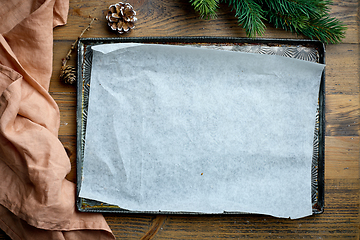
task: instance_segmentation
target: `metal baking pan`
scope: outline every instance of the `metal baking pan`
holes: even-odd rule
[[[77,209],[82,212],[134,213],[146,213],[137,211],[130,211],[113,205],[79,197],[81,185],[85,138],[88,103],[88,98],[90,89],[90,85],[92,58],[92,51],[91,46],[109,43],[134,42],[139,43],[189,45],[196,47],[214,48],[226,51],[234,51],[276,55],[281,55],[287,57],[325,64],[325,47],[321,42],[312,40],[276,39],[266,39],[219,37],[144,37],[142,38],[88,38],[80,39],[78,43],[77,72],[77,177],[76,200]],[[313,152],[312,165],[312,204],[313,214],[318,214],[323,212],[324,208],[324,157],[325,135],[325,106],[324,102],[325,94],[324,88],[325,80],[325,73],[323,72],[320,86],[318,106],[318,110],[316,116],[316,124],[314,130]],[[182,212],[166,212],[167,214],[185,214]],[[239,214],[239,212],[224,212],[224,214]],[[147,213],[164,214],[165,212],[145,212]],[[188,214],[202,214],[200,213],[185,213]]]

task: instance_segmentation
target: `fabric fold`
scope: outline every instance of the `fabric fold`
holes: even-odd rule
[[[13,239],[114,239],[110,229],[102,215],[76,212],[75,205],[75,184],[64,179],[71,169],[70,162],[65,150],[58,138],[58,132],[60,124],[59,108],[48,92],[52,70],[53,44],[53,28],[66,23],[69,4],[67,0],[9,0],[1,4],[0,13],[0,67],[0,204],[0,227]]]

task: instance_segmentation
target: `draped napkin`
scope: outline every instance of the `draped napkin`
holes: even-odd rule
[[[53,43],[53,27],[65,24],[69,5],[68,0],[9,0],[0,2],[0,136],[0,227],[13,239],[115,239],[110,229],[102,215],[75,212],[75,184],[65,179],[71,168],[70,162],[65,150],[58,138],[58,131],[60,124],[59,108],[48,92],[52,69]]]

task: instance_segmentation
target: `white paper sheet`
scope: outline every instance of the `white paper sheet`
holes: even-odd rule
[[[324,65],[282,57],[177,46],[120,43],[94,46],[93,56],[82,182],[80,196],[120,206],[125,209],[136,211],[171,211],[212,213],[233,212],[258,213],[287,218],[299,218],[312,214],[311,191],[311,167],[315,118],[320,80]]]

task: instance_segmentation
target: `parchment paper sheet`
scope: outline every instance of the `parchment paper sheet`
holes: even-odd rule
[[[177,46],[122,43],[95,46],[93,56],[82,182],[80,197],[92,199],[117,205],[125,209],[137,211],[170,211],[216,213],[230,211],[266,214],[281,217],[299,218],[312,214],[311,193],[311,167],[315,118],[320,80],[324,65],[282,57]]]

